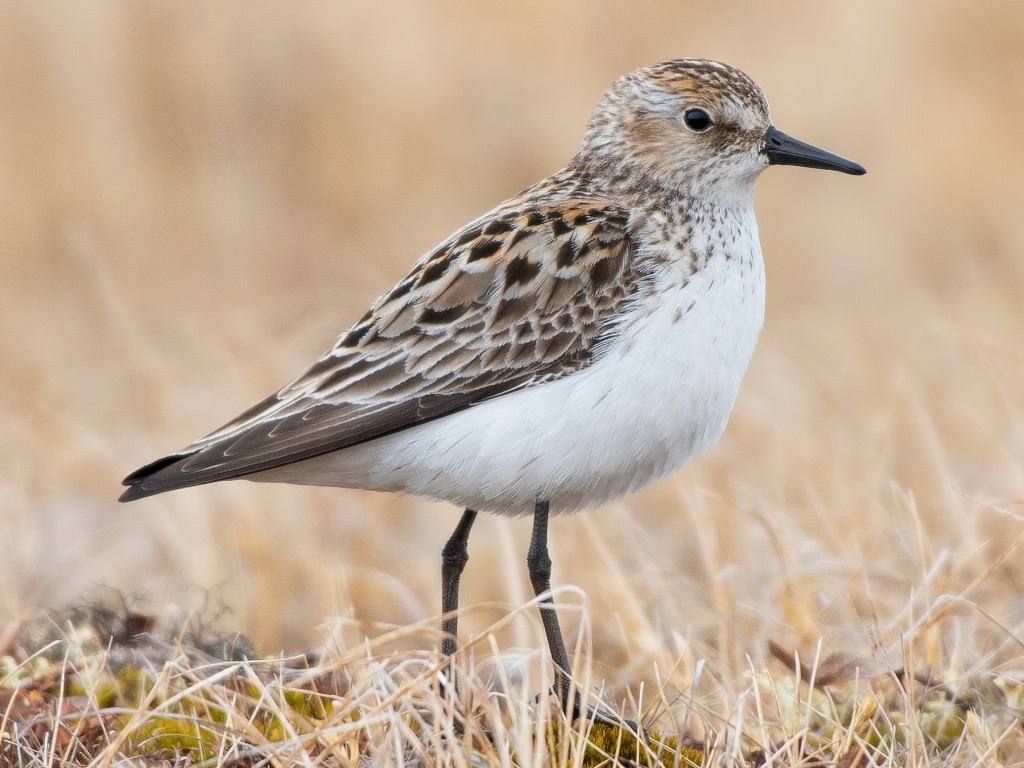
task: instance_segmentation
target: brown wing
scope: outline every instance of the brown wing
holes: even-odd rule
[[[628,233],[628,212],[614,206],[584,200],[512,210],[500,208],[459,231],[420,261],[391,292],[379,298],[368,313],[337,341],[336,346],[291,384],[186,450],[145,466],[125,479],[125,501],[172,489],[251,474],[364,442],[467,408],[485,399],[567,375],[588,366],[599,352],[594,344],[611,329],[605,319],[632,296],[638,280]]]

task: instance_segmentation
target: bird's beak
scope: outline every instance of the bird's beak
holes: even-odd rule
[[[771,126],[765,134],[762,151],[768,159],[769,164],[798,166],[839,171],[847,174],[862,175],[866,173],[866,169],[856,163],[793,138]]]

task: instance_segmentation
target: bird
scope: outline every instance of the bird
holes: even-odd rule
[[[441,556],[442,653],[449,660],[457,650],[458,585],[468,561],[468,537],[479,512],[534,517],[526,565],[538,601],[560,704],[573,717],[579,714],[579,696],[571,694],[569,661],[550,591],[552,565],[547,543],[549,517],[603,504],[658,480],[719,441],[763,325],[766,277],[753,206],[754,181],[770,165],[788,165],[862,175],[863,166],[796,139],[774,128],[765,96],[755,81],[732,65],[685,57],[634,70],[611,85],[592,113],[578,150],[565,167],[464,225],[427,253],[314,363],[293,381],[207,436],[126,476],[120,501],[132,501],[170,490],[233,479],[388,491],[447,502],[465,509]]]

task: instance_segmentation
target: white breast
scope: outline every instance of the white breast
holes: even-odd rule
[[[747,220],[730,221],[728,258],[721,249],[686,281],[684,265],[668,263],[658,277],[658,289],[634,307],[610,349],[589,368],[557,381],[503,396],[433,422],[331,454],[268,472],[254,479],[404,492],[503,514],[530,514],[537,500],[550,500],[552,513],[568,512],[603,503],[658,479],[715,443],[724,429],[763,320],[764,272],[752,210]]]

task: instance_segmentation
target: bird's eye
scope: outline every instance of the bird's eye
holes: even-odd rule
[[[712,120],[709,114],[705,110],[696,108],[692,108],[685,112],[683,117],[685,125],[690,129],[696,132],[703,132],[709,129],[712,125]]]

